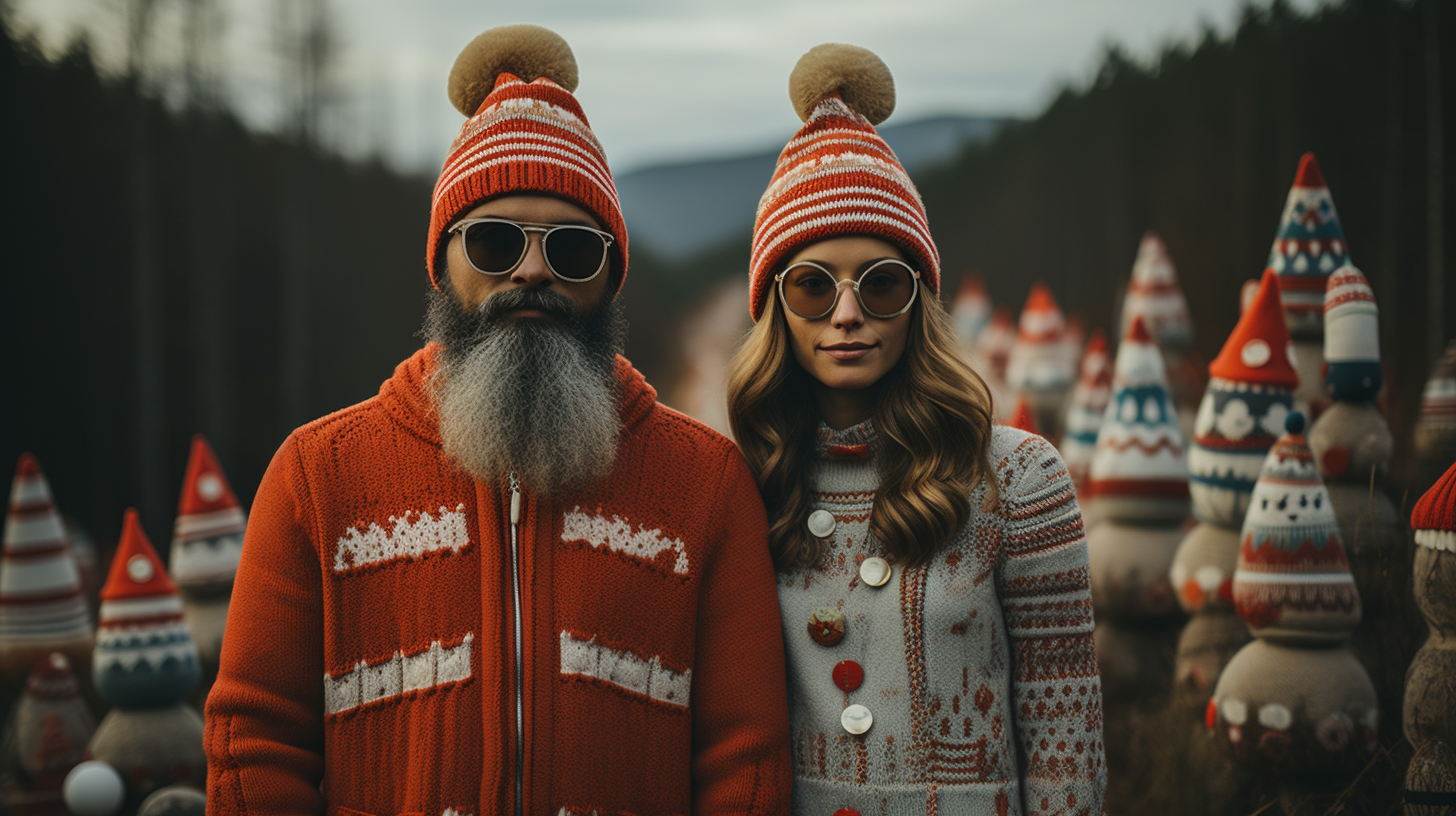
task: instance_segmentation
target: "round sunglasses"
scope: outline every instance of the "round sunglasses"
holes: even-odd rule
[[[607,265],[608,249],[615,240],[611,233],[585,226],[522,222],[496,217],[484,217],[464,220],[450,227],[448,232],[461,234],[463,251],[467,260],[476,271],[488,275],[503,275],[516,271],[526,256],[530,245],[529,233],[540,233],[542,253],[548,267],[555,277],[568,282],[578,283],[593,280]]]
[[[812,261],[803,261],[789,267],[775,277],[780,298],[787,309],[803,319],[816,320],[830,315],[835,309],[844,284],[850,285],[862,311],[869,316],[880,319],[894,318],[908,310],[917,296],[919,273],[901,260],[886,258],[875,263],[863,271],[857,279],[836,280],[826,268]]]

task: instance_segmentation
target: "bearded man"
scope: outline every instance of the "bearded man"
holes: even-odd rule
[[[790,785],[782,640],[764,513],[754,482],[730,441],[655,402],[655,392],[620,354],[625,330],[616,296],[627,268],[627,236],[606,160],[574,96],[577,67],[565,42],[543,28],[516,26],[488,31],[465,48],[451,75],[451,98],[467,117],[434,190],[427,257],[432,283],[422,349],[400,365],[374,398],[297,429],[278,451],[255,497],[233,595],[218,679],[206,705],[209,813],[437,814],[785,813]]]

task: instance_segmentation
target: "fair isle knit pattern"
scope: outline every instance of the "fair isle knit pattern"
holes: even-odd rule
[[[1326,280],[1331,273],[1348,263],[1348,249],[1332,196],[1313,153],[1305,153],[1301,159],[1294,183],[1291,187],[1267,263],[1279,274],[1283,308],[1290,312],[1322,313]]]
[[[775,268],[790,250],[833,236],[866,235],[882,238],[904,249],[919,272],[921,284],[933,295],[938,294],[940,262],[919,193],[898,159],[867,118],[849,107],[837,94],[830,93],[815,106],[807,121],[779,156],[774,175],[757,208],[750,262],[750,312],[756,321],[772,288]]]
[[[439,282],[434,260],[448,226],[458,215],[486,200],[504,195],[537,193],[561,197],[588,210],[615,239],[611,248],[617,259],[618,287],[627,267],[627,233],[617,192],[605,154],[574,95],[547,77],[525,82],[510,73],[502,73],[476,113],[466,121],[452,144],[433,192],[426,258],[432,281]]]
[[[989,455],[1002,497],[994,512],[973,511],[970,521],[928,565],[908,570],[894,565],[889,581],[877,588],[860,581],[858,567],[866,558],[885,555],[869,531],[881,445],[870,421],[836,433],[821,425],[813,482],[815,508],[829,511],[836,521],[825,558],[817,566],[779,574],[779,598],[789,659],[791,738],[795,776],[794,813],[808,815],[853,808],[862,813],[1100,814],[1105,778],[1099,681],[1092,637],[1093,623],[1085,539],[1071,481],[1053,447],[1040,437],[1006,427],[994,427]],[[804,630],[808,617],[821,607],[834,607],[844,614],[845,638],[834,646],[821,646]],[[859,703],[873,714],[873,726],[862,735],[851,735],[839,724],[842,710]],[[847,659],[863,667],[863,685],[844,692],[832,680],[833,667]],[[831,451],[868,445],[870,458],[842,457]],[[975,508],[984,497],[984,485],[969,498]]]

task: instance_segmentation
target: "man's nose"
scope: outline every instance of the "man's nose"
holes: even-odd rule
[[[526,255],[511,275],[511,282],[524,286],[533,286],[550,285],[554,278],[544,256],[543,236],[538,233],[527,233],[528,243]]]

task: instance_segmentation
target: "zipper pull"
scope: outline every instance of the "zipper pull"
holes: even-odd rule
[[[513,470],[509,475],[509,480],[511,493],[510,522],[513,526],[519,523],[521,500],[517,479]]]

